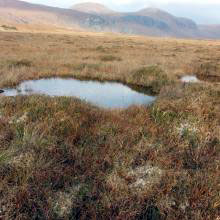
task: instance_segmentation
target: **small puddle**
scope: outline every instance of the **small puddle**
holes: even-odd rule
[[[199,80],[196,76],[188,75],[187,76],[183,76],[181,79],[182,82],[191,83],[195,83],[199,82]]]
[[[51,79],[30,80],[22,83],[14,89],[4,89],[4,93],[1,93],[5,96],[29,95],[38,94],[52,96],[59,96],[76,97],[101,107],[110,108],[126,108],[132,105],[149,105],[155,101],[156,97],[152,96],[136,91],[128,86],[124,85],[120,83],[110,82],[106,82],[102,83],[97,81],[83,81],[70,78],[65,79],[61,78],[49,78]]]

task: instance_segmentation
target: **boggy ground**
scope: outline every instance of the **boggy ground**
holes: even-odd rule
[[[148,38],[133,36],[128,36],[108,34],[74,33],[71,35],[53,34],[1,32],[0,37],[0,46],[1,50],[0,55],[0,87],[15,85],[23,80],[40,78],[44,77],[59,76],[63,77],[72,76],[79,78],[90,78],[102,80],[112,80],[139,85],[150,86],[157,92],[169,81],[177,81],[182,76],[188,74],[196,74],[198,77],[208,81],[210,79],[214,82],[220,82],[220,41],[202,41]]]
[[[215,62],[215,75],[220,74],[217,70],[218,42],[149,39],[134,37],[111,36],[88,34],[88,36],[74,35],[24,34],[19,33],[1,33],[0,38],[1,76],[0,83],[1,87],[15,85],[21,81],[27,79],[55,76],[69,76],[97,78],[101,80],[115,80],[150,87],[159,97],[152,106],[135,106],[122,110],[104,110],[74,98],[53,98],[41,96],[17,97],[0,97],[0,217],[6,219],[199,219],[217,220],[220,216],[220,170],[220,86],[214,82],[195,84],[183,84],[178,81],[180,76],[197,70],[199,75],[200,61],[205,64],[210,54],[210,59],[215,56],[210,62]],[[205,70],[206,76],[210,74]]]

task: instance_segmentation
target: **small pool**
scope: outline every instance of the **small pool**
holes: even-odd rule
[[[191,83],[195,83],[199,82],[199,80],[196,76],[188,75],[187,76],[183,76],[181,79],[182,82]]]
[[[87,80],[78,80],[70,78],[51,78],[47,79],[33,80],[26,81],[22,83],[14,89],[2,89],[5,91],[1,95],[7,96],[28,95],[38,94],[52,96],[59,96],[76,97],[101,107],[110,108],[126,108],[132,105],[149,105],[155,101],[156,97],[142,93],[120,83],[110,82],[102,82]]]

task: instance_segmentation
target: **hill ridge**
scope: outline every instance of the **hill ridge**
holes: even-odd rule
[[[83,11],[75,10],[74,7],[70,9],[65,9],[26,2],[18,0],[0,0],[0,24],[3,25],[6,23],[23,24],[44,24],[63,27],[74,28],[76,27],[91,31],[106,31],[123,33],[128,34],[143,35],[165,37],[197,38],[220,38],[220,30],[215,26],[198,26],[192,19],[177,17],[163,10],[155,8],[145,8],[136,12],[115,12],[101,4],[93,3],[84,3],[84,6],[90,4],[97,7],[95,8],[87,10],[88,8]],[[83,3],[77,5],[82,6]]]

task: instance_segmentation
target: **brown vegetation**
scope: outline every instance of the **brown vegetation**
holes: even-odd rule
[[[220,211],[220,170],[220,88],[217,83],[183,84],[179,82],[179,77],[186,74],[191,74],[203,64],[210,60],[218,66],[219,42],[206,41],[164,40],[143,38],[87,34],[67,35],[0,33],[0,87],[16,85],[23,80],[55,76],[68,76],[94,78],[102,80],[114,80],[149,87],[158,95],[157,101],[151,106],[135,106],[122,110],[104,110],[72,98],[54,98],[39,96],[0,97],[0,218],[7,219],[176,219],[203,219],[218,220]],[[122,58],[106,62],[100,59],[103,55]],[[220,75],[216,70],[215,75]]]
[[[1,76],[0,81],[0,87],[15,85],[23,80],[55,76],[71,76],[85,78],[96,78],[102,80],[112,80],[143,85],[148,84],[150,79],[146,80],[141,76],[137,76],[137,72],[149,71],[161,69],[161,74],[170,81],[178,81],[180,76],[188,74],[195,74],[204,76],[204,80],[209,76],[203,67],[209,63],[214,67],[216,76],[220,76],[219,65],[220,50],[219,49],[220,43],[213,41],[200,41],[159,39],[136,37],[126,37],[121,35],[101,34],[90,34],[83,33],[68,35],[17,33],[10,33],[2,32],[0,36],[0,45],[1,49],[0,58],[0,72]]]

